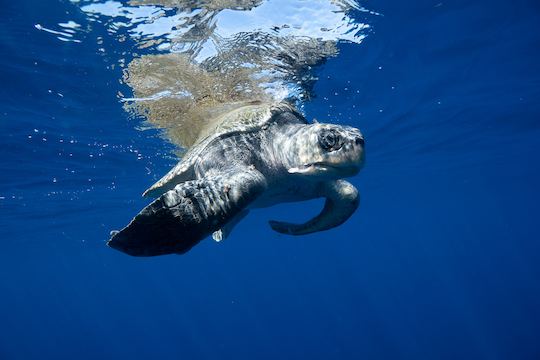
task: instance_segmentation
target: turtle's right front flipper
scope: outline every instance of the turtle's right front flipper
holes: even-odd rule
[[[175,253],[185,253],[204,238],[222,227],[229,221],[238,214],[265,190],[266,182],[263,175],[256,170],[246,167],[240,168],[236,167],[230,171],[219,174],[210,179],[193,180],[179,184],[173,189],[168,191],[141,211],[124,229],[115,233],[108,242],[109,246],[133,256],[151,256]]]
[[[322,185],[320,196],[321,195],[327,198],[323,209],[320,214],[304,224],[298,224],[276,221],[270,221],[271,228],[280,233],[291,235],[305,235],[320,231],[328,230],[342,224],[351,216],[358,207],[360,198],[357,189],[351,184],[344,180],[328,181]]]

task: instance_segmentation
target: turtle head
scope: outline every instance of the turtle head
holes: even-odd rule
[[[300,174],[314,176],[318,178],[322,177],[330,179],[337,179],[352,176],[358,173],[362,166],[364,161],[364,138],[358,129],[352,127],[329,124],[324,124],[316,123],[307,126],[299,132],[291,139],[294,143],[293,147],[293,154],[292,165],[288,171],[293,174]]]

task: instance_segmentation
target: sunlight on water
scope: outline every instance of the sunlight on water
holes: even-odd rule
[[[313,85],[316,80],[312,68],[337,54],[337,42],[342,41],[360,44],[365,37],[370,25],[355,21],[350,15],[353,11],[369,12],[353,1],[283,1],[184,1],[134,0],[127,3],[115,1],[97,2],[73,1],[87,16],[89,20],[104,27],[109,35],[118,41],[133,43],[133,53],[120,56],[117,60],[118,65],[125,68],[123,81],[133,90],[133,96],[121,96],[126,108],[133,115],[142,115],[154,126],[166,130],[167,138],[179,146],[188,147],[195,141],[202,130],[201,120],[226,104],[255,100],[271,102],[289,99],[301,106],[303,100],[310,98]]]
[[[55,30],[49,29],[39,24],[36,24],[35,27],[38,30],[47,32],[56,35],[57,39],[68,42],[74,42],[79,43],[82,41],[76,38],[77,33],[80,29],[81,25],[73,21],[69,21],[66,23],[58,23],[60,30]]]

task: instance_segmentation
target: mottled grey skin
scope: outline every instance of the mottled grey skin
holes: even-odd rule
[[[218,241],[227,236],[234,225],[246,215],[249,209],[272,206],[278,203],[300,201],[322,197],[327,199],[321,214],[304,224],[296,224],[274,221],[269,223],[276,232],[293,235],[301,235],[330,229],[341,224],[349,218],[359,205],[358,192],[354,186],[341,178],[355,175],[362,167],[364,156],[364,141],[360,131],[351,127],[319,123],[309,124],[290,104],[282,103],[277,105],[259,104],[247,105],[236,110],[216,128],[217,133],[212,134],[197,142],[178,165],[147,191],[144,195],[160,197],[144,209],[121,232],[114,232],[108,245],[125,253],[136,256],[150,256],[175,253],[184,253],[200,241],[211,234]],[[252,116],[260,117],[251,121]]]

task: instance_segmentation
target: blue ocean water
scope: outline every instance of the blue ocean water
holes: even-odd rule
[[[339,42],[339,54],[313,70],[319,79],[313,87],[314,98],[303,105],[306,117],[358,126],[366,136],[366,167],[352,180],[363,196],[360,207],[350,220],[336,229],[303,237],[286,237],[270,231],[268,219],[302,220],[316,213],[322,201],[283,205],[251,213],[224,242],[203,241],[186,255],[136,259],[104,246],[111,230],[124,226],[147,202],[139,194],[174,165],[173,148],[154,130],[140,131],[141,122],[128,116],[116,94],[129,93],[116,60],[131,47],[111,40],[106,28],[96,26],[65,41],[38,27],[58,30],[58,24],[74,21],[84,28],[91,22],[75,1],[24,1],[0,3],[0,241],[0,359],[15,359],[540,359],[540,192],[540,65],[540,7],[536,1],[367,1],[361,5],[380,15],[356,11],[350,16],[371,26],[363,43]]]

